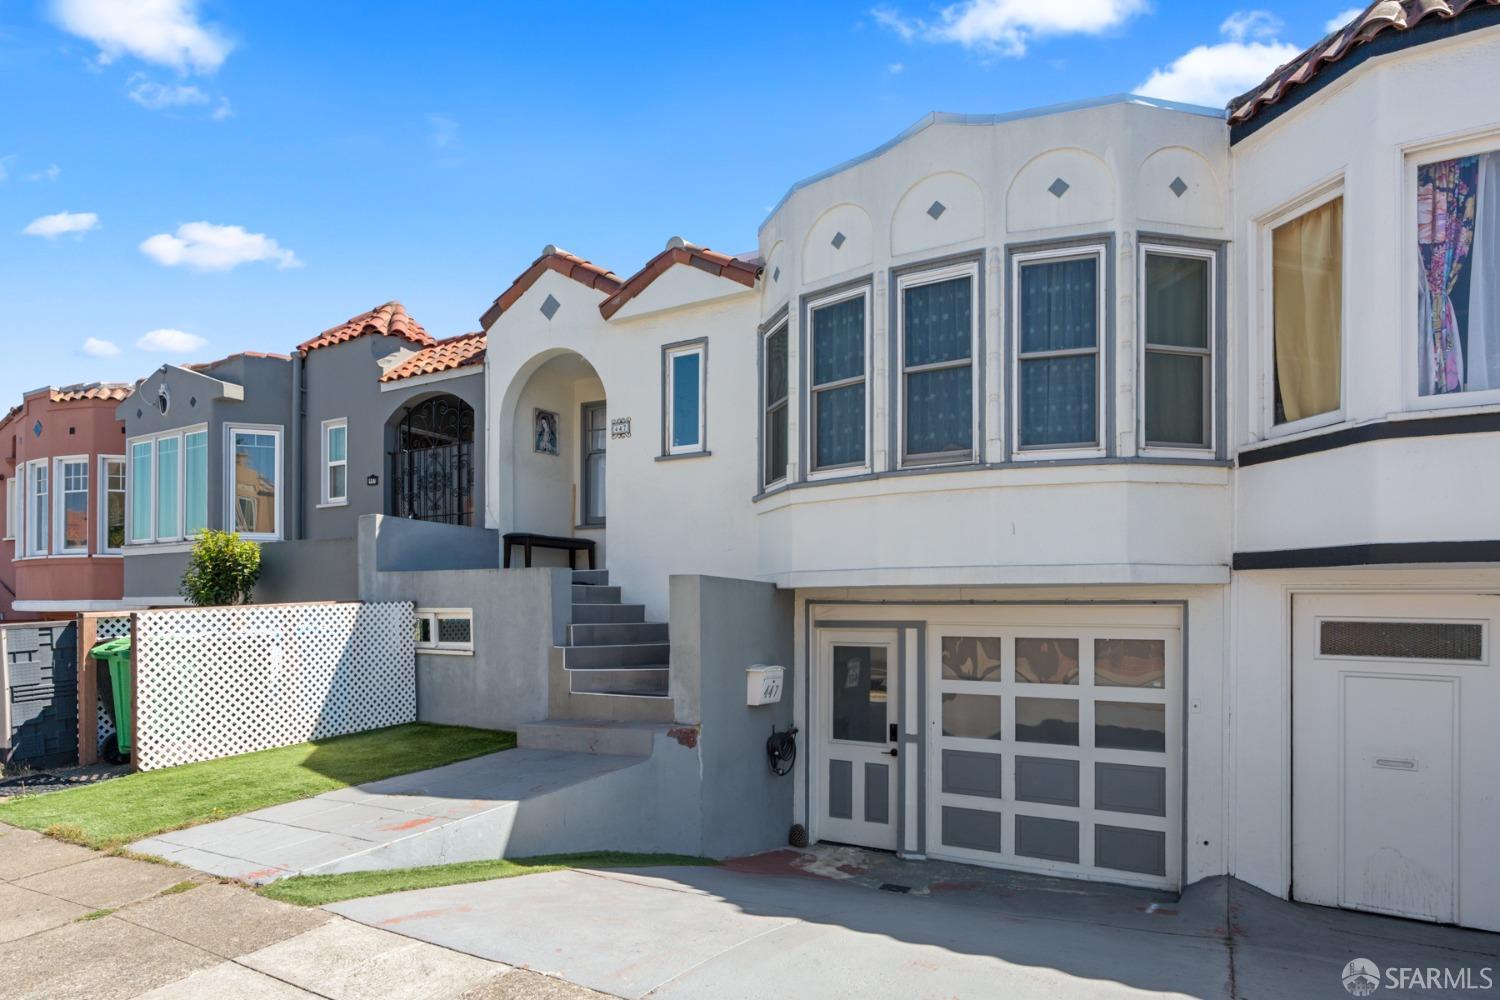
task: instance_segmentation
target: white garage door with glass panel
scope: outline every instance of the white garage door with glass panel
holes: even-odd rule
[[[1134,624],[1127,609],[1112,617],[1122,625],[1084,627],[1044,608],[1008,611],[1006,625],[929,625],[927,671],[929,680],[927,852],[928,856],[1123,883],[1176,888],[1180,874],[1181,656],[1179,628],[1149,624],[1163,609],[1143,612],[1144,624]]]

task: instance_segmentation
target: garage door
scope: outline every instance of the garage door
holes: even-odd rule
[[[1180,873],[1181,703],[1182,680],[1179,620],[1175,609],[1019,608],[996,612],[986,621],[930,623],[928,638],[928,856],[1055,874],[1167,888],[1177,887]]]
[[[1491,646],[1500,598],[1456,595],[1296,596],[1293,606],[1293,896],[1302,901],[1500,931],[1500,876],[1494,832],[1500,828],[1500,740],[1495,720],[1500,707],[1500,681]]]

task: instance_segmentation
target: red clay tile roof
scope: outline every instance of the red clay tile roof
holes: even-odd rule
[[[1451,20],[1468,12],[1500,6],[1500,0],[1377,0],[1349,23],[1321,40],[1278,69],[1253,89],[1230,102],[1228,119],[1231,125],[1242,125],[1266,108],[1283,100],[1299,86],[1310,82],[1326,66],[1342,59],[1356,49],[1388,31],[1405,32],[1433,19]]]
[[[134,389],[134,384],[94,382],[49,389],[51,402],[70,402],[97,399],[119,401],[128,397]]]
[[[191,371],[202,372],[240,357],[290,361],[290,356],[281,354],[250,351],[242,351],[212,361],[187,364],[181,367]]]
[[[352,318],[344,323],[329,329],[300,345],[297,350],[304,356],[311,350],[346,342],[370,334],[388,335],[401,338],[424,347],[432,347],[437,342],[407,312],[401,302],[391,301]]]
[[[380,377],[379,381],[385,383],[415,376],[432,374],[482,363],[486,355],[487,335],[483,332],[471,332],[438,341],[435,345],[413,354],[394,366]]]
[[[626,281],[620,289],[600,304],[600,311],[606,319],[610,318],[626,304],[672,267],[681,264],[694,266],[713,275],[730,279],[752,289],[764,265],[760,262],[744,260],[689,243],[675,236],[666,248]]]
[[[481,326],[487,330],[500,315],[509,308],[549,269],[611,296],[619,291],[623,283],[615,273],[549,244],[543,250],[542,254],[502,293],[480,319]]]

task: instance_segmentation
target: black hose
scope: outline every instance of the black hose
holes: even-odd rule
[[[790,773],[795,763],[797,750],[795,737],[798,731],[794,725],[785,730],[777,733],[773,724],[772,732],[766,743],[766,749],[772,773],[778,776],[784,776]]]

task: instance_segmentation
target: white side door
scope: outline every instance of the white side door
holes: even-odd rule
[[[1500,677],[1491,649],[1500,598],[1472,595],[1298,595],[1293,604],[1293,896],[1301,901],[1500,931],[1500,866],[1496,862],[1495,830],[1500,830],[1500,739],[1494,720],[1500,705]]]
[[[818,632],[817,659],[817,714],[819,755],[815,779],[817,815],[816,839],[888,850],[897,848],[899,723],[901,683],[896,629],[856,630],[831,629]]]

